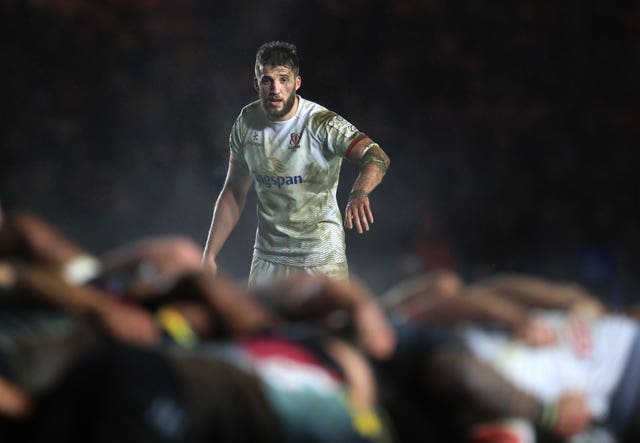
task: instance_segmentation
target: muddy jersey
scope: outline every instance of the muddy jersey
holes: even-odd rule
[[[272,121],[267,119],[257,100],[243,108],[232,129],[229,142],[232,162],[246,166],[253,178],[258,201],[257,213],[258,224],[254,248],[254,255],[267,260],[290,266],[319,266],[346,261],[345,244],[342,218],[336,199],[336,193],[341,165],[349,150],[364,134],[339,115],[317,104],[299,97],[299,103],[295,115],[287,121]]]
[[[627,363],[638,329],[636,322],[623,316],[615,315],[607,315],[592,319],[573,318],[559,312],[546,311],[540,313],[541,318],[553,328],[557,339],[555,344],[541,347],[531,347],[504,334],[471,327],[465,330],[463,335],[473,352],[499,371],[515,384],[540,399],[546,401],[555,400],[561,393],[573,390],[586,393],[590,412],[597,418],[602,418],[608,413],[610,396],[618,383]]]

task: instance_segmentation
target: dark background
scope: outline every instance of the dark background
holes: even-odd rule
[[[349,266],[379,291],[405,276],[439,267],[453,268],[470,280],[497,272],[514,271],[582,282],[616,305],[637,300],[639,286],[640,192],[638,143],[640,139],[640,8],[637,1],[573,0],[490,1],[476,0],[368,1],[364,0],[300,1],[119,0],[107,1],[53,0],[9,1],[2,1],[2,132],[0,162],[0,198],[5,209],[26,209],[39,213],[96,253],[145,235],[178,232],[204,244],[213,205],[226,173],[228,132],[241,107],[256,97],[251,85],[255,48],[265,40],[282,39],[297,43],[301,54],[302,95],[333,109],[378,141],[393,159],[388,176],[371,197],[376,223],[366,236],[347,232]],[[222,252],[219,266],[242,278],[248,271],[255,226],[255,196],[251,194],[241,222]],[[345,163],[339,196],[342,207],[357,171]]]

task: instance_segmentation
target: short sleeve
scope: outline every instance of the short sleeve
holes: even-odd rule
[[[333,113],[326,123],[327,143],[327,149],[337,156],[346,157],[349,149],[359,140],[366,136],[352,124],[338,114]]]
[[[244,157],[243,141],[242,130],[242,124],[241,120],[242,116],[241,114],[236,120],[233,125],[230,132],[229,139],[230,161],[236,163],[241,164],[246,166],[246,161]]]

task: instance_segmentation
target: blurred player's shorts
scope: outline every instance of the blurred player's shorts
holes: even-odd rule
[[[304,273],[312,275],[324,275],[330,278],[340,280],[346,280],[349,276],[347,262],[318,266],[302,267],[279,264],[253,255],[248,283],[250,287],[255,287],[270,283],[279,279],[286,278],[297,274]]]

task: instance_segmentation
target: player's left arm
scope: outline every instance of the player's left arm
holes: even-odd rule
[[[381,182],[390,164],[390,160],[388,156],[377,143],[368,137],[363,137],[348,151],[347,159],[359,165],[360,172],[352,187],[345,212],[345,227],[349,229],[356,228],[357,232],[361,234],[365,231],[369,231],[370,223],[374,222],[373,214],[370,206],[369,195]]]

